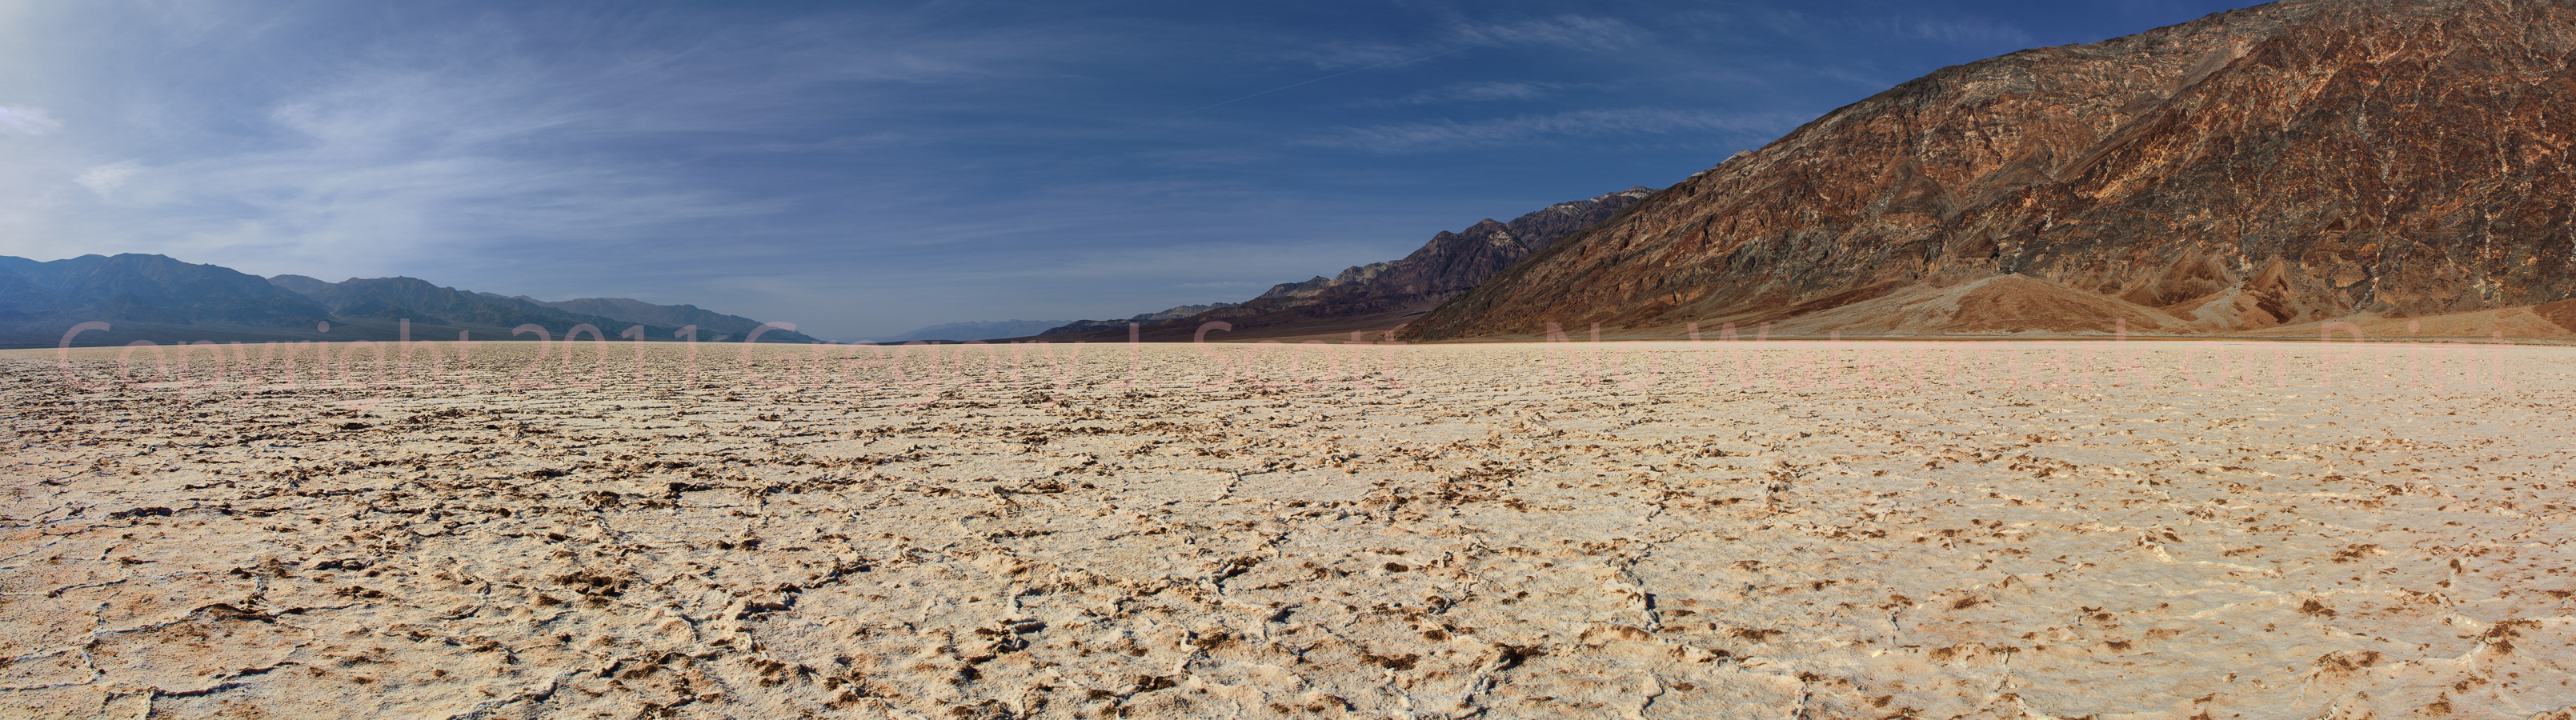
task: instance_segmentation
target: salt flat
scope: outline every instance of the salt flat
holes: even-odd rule
[[[2576,700],[2570,412],[2576,410],[2576,350],[2404,344],[2126,343],[1720,343],[1632,345],[1143,345],[832,348],[780,347],[584,346],[567,356],[506,342],[379,364],[380,345],[303,346],[259,364],[260,347],[0,353],[8,432],[0,504],[0,714],[16,717],[1542,717],[2073,718],[2567,717]]]

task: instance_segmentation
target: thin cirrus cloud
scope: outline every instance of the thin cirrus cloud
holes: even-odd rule
[[[1351,102],[1354,107],[1384,108],[1410,106],[1502,102],[1532,102],[1584,87],[1584,84],[1540,81],[1483,81],[1454,84],[1393,98],[1372,98]]]
[[[101,197],[108,197],[125,185],[128,180],[141,171],[141,167],[130,161],[126,161],[94,167],[75,177],[76,182]]]
[[[1978,44],[2031,44],[2035,40],[2028,31],[2014,25],[1996,22],[1913,17],[1909,18],[1883,18],[1872,23],[1873,29],[1889,34],[1945,43]]]
[[[1314,146],[1354,148],[1382,153],[1413,153],[1520,145],[1544,142],[1577,142],[1591,139],[1645,135],[1714,134],[1747,138],[1776,137],[1807,118],[1787,113],[1727,113],[1658,108],[1631,108],[1576,111],[1470,121],[1438,121],[1349,127],[1304,140]]]
[[[544,52],[541,25],[474,21],[390,34],[291,83],[257,88],[156,88],[155,113],[120,112],[125,125],[86,139],[49,172],[99,198],[92,211],[55,213],[51,230],[121,239],[103,250],[169,252],[266,271],[437,274],[471,277],[476,265],[526,253],[531,239],[564,253],[590,253],[723,221],[777,216],[796,205],[794,196],[674,172],[673,158],[628,149],[679,140],[814,147],[832,141],[790,132],[799,124],[848,117],[854,89],[872,85],[972,81],[999,57],[1047,52],[1046,42],[1024,38],[900,38],[886,23],[840,18],[783,25],[737,36],[666,38],[604,32],[591,52],[571,56]],[[240,129],[179,148],[169,139],[207,132],[201,125],[174,130],[143,124],[156,116],[232,103],[252,112],[228,119]],[[270,20],[208,12],[161,18],[174,40],[237,37],[222,29],[243,22],[298,40]],[[0,107],[0,132],[36,137],[61,128],[43,109]],[[92,77],[92,82],[149,87],[176,74],[145,73],[140,77]],[[820,91],[839,91],[842,107],[818,108],[794,98]],[[77,161],[108,153],[154,157],[105,163]],[[7,249],[31,255],[66,254],[22,245]],[[253,62],[210,51],[208,61]],[[207,96],[234,92],[256,103]]]
[[[1402,42],[1327,41],[1291,50],[1288,55],[1304,60],[1321,70],[1345,70],[1408,63],[1459,52],[1466,49],[1490,47],[1535,48],[1599,53],[1629,51],[1656,41],[1649,32],[1618,18],[1565,15],[1553,17],[1502,21],[1450,21],[1426,37]]]
[[[1534,100],[1552,93],[1561,85],[1553,83],[1515,82],[1481,82],[1452,86],[1430,94],[1413,96],[1427,102],[1450,101],[1475,102],[1513,100]]]
[[[550,82],[499,72],[443,72],[380,68],[350,73],[344,80],[280,98],[265,116],[266,141],[174,159],[146,171],[133,160],[93,167],[73,178],[119,211],[90,217],[96,232],[156,239],[173,251],[225,255],[250,250],[261,256],[343,268],[343,272],[396,274],[463,264],[529,238],[549,238],[562,248],[614,244],[619,234],[692,221],[756,215],[778,210],[775,202],[677,183],[617,159],[569,162],[545,152],[571,140],[560,136],[599,132],[600,109],[548,100]],[[270,259],[249,269],[280,272],[289,264]]]
[[[1454,26],[1452,31],[1459,42],[1470,44],[1554,47],[1592,52],[1621,52],[1653,44],[1657,39],[1649,32],[1622,19],[1575,15],[1563,15],[1557,17],[1494,23],[1467,23]]]
[[[53,118],[43,108],[0,106],[0,132],[24,136],[40,136],[59,130],[63,124]]]

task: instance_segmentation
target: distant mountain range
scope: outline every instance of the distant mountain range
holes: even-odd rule
[[[1523,258],[1567,236],[1610,219],[1656,192],[1650,188],[1634,187],[1627,190],[1549,206],[1503,223],[1488,218],[1458,232],[1439,231],[1430,241],[1403,259],[1351,267],[1330,278],[1318,276],[1305,281],[1279,284],[1249,302],[1189,306],[1112,321],[1081,321],[1045,331],[1049,340],[1122,340],[1128,338],[1130,322],[1138,324],[1140,337],[1150,340],[1188,340],[1207,322],[1227,322],[1232,329],[1214,337],[1233,339],[1391,330],[1474,287]]]
[[[1107,332],[1126,333],[1131,324],[1141,324],[1190,317],[1217,309],[1237,307],[1237,303],[1216,302],[1205,304],[1180,306],[1156,312],[1141,313],[1125,319],[1096,321],[1092,320],[1075,321],[1042,331],[1041,336],[1055,336]]]
[[[160,255],[122,254],[114,256],[89,255],[46,262],[0,255],[0,347],[53,347],[77,323],[106,321],[109,330],[81,332],[73,341],[78,346],[121,345],[137,339],[167,344],[192,341],[341,340],[391,340],[400,337],[405,319],[414,340],[453,340],[462,332],[487,340],[511,340],[514,328],[534,323],[556,337],[586,323],[615,339],[640,325],[647,340],[671,340],[679,327],[695,324],[701,341],[739,340],[761,322],[684,305],[666,306],[615,297],[548,302],[460,290],[406,277],[349,280],[333,283],[298,275],[262,278],[219,266],[187,263]],[[773,330],[762,335],[762,341],[819,342],[798,332]]]
[[[918,341],[963,341],[993,338],[1004,338],[1036,335],[1067,322],[1060,320],[1006,320],[957,322],[933,325],[900,335],[871,338],[874,342],[895,343]]]

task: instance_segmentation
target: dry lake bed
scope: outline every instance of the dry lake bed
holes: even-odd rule
[[[2575,705],[2576,349],[2419,344],[2165,342],[1725,343],[1388,346],[1340,344],[859,347],[506,344],[381,345],[177,346],[1,352],[0,716],[88,718],[1007,718],[1030,717],[2168,718],[2559,717]]]

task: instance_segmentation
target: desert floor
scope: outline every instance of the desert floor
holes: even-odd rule
[[[2108,718],[2559,717],[2576,701],[2575,489],[2576,349],[2403,344],[1875,342],[1603,346],[1118,345],[853,348],[768,347],[648,345],[553,347],[498,342],[380,365],[375,344],[232,347],[0,352],[8,434],[0,461],[0,714],[12,717],[1502,717]]]

